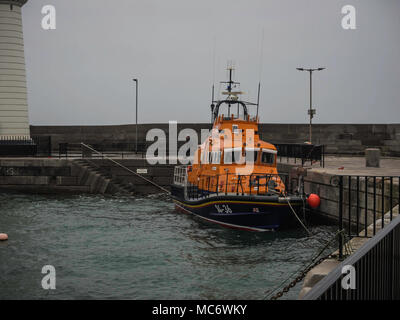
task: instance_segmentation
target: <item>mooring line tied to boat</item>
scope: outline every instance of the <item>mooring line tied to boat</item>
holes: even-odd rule
[[[312,237],[316,235],[314,234],[307,228],[303,222],[299,217],[294,209],[290,203],[289,199],[285,195],[285,200],[286,200],[291,210],[291,211],[294,215],[301,225],[305,230],[308,233],[309,237]],[[315,239],[323,245],[326,245],[327,242],[324,243],[323,240],[316,238]],[[341,236],[343,237],[347,236],[345,235]],[[305,206],[304,202],[303,205],[304,206]],[[339,235],[341,234],[339,231]]]
[[[292,212],[300,223],[303,228],[305,229],[309,236],[313,236],[313,234],[311,232],[304,224],[301,220],[296,213],[294,209],[290,203],[289,199],[285,194],[285,199],[287,202]]]
[[[153,181],[132,170],[118,162],[113,159],[106,156],[102,153],[96,150],[90,146],[82,142],[81,141],[81,145],[98,154],[102,156],[102,158],[104,158],[112,162],[131,173],[136,176],[140,178],[158,188],[168,195],[168,197],[171,193],[170,191],[163,187],[159,185]]]

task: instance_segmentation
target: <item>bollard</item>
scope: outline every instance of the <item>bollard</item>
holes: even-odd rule
[[[365,148],[366,167],[380,167],[380,149],[376,148],[367,148],[366,150]]]

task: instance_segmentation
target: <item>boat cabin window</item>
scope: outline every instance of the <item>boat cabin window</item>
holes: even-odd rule
[[[259,153],[259,149],[254,149],[246,148],[245,151],[245,159],[246,163],[253,163],[257,162],[258,155]]]
[[[231,149],[224,149],[224,163],[227,164],[237,163],[237,164],[241,163],[241,155],[242,149],[240,148],[235,148]]]
[[[261,162],[262,164],[266,164],[270,165],[274,164],[275,160],[275,156],[277,152],[275,150],[263,149],[261,157]]]
[[[209,157],[208,159],[210,164],[220,164],[221,156],[221,151],[211,151],[213,152],[209,152]]]
[[[206,163],[206,158],[207,154],[206,153],[203,149],[199,149],[200,155],[200,163],[202,164]]]
[[[223,103],[219,106],[218,111],[218,115],[223,115],[221,116],[225,119],[229,119],[233,116],[234,119],[246,120],[247,115],[247,111],[242,104],[234,101],[230,101],[230,103]]]

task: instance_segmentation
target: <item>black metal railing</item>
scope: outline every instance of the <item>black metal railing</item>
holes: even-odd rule
[[[335,176],[336,182],[333,183],[337,185],[339,190],[338,217],[338,229],[344,231],[348,238],[359,237],[370,237],[375,236],[378,228],[384,228],[386,223],[385,220],[392,221],[394,207],[400,203],[400,176],[356,176],[349,175],[347,176]],[[339,237],[339,258],[343,258],[343,237]]]
[[[288,163],[290,158],[294,159],[294,162],[297,163],[297,161],[303,165],[307,163],[313,164],[316,162],[320,162],[320,167],[325,167],[325,145],[300,144],[273,143],[276,148],[278,152],[278,156],[281,162],[285,157]]]
[[[20,137],[16,136],[5,139],[0,139],[0,157],[32,157],[36,155],[37,151],[37,146],[33,140],[24,136]]]
[[[396,300],[400,299],[400,215],[392,221],[382,230],[369,240],[360,248],[356,252],[341,263],[324,278],[317,283],[302,299],[307,300]],[[342,286],[343,279],[346,283],[351,284],[343,276],[353,276],[343,271],[345,266],[352,266],[354,278],[353,286]]]
[[[5,157],[46,157],[51,156],[51,136],[32,136],[31,138],[24,136],[17,136],[4,139],[0,139],[0,156]]]
[[[125,142],[109,143],[105,142],[100,144],[101,143],[90,144],[91,147],[100,153],[93,152],[88,148],[79,143],[59,143],[58,154],[59,158],[99,158],[110,157],[127,158],[131,156],[138,155],[144,156],[146,152],[148,146],[148,142],[139,142],[136,147],[136,143],[123,143]]]
[[[32,139],[37,146],[37,152],[35,156],[38,157],[51,157],[52,155],[52,141],[51,136],[32,136]]]

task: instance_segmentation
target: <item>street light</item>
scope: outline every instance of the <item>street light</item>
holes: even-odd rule
[[[309,108],[308,113],[310,117],[309,134],[309,141],[311,145],[312,143],[312,119],[316,112],[316,109],[312,109],[312,73],[315,71],[321,71],[325,69],[324,67],[320,67],[318,68],[309,69],[303,68],[296,68],[297,70],[302,71],[308,71],[310,76],[310,104]]]
[[[136,124],[135,128],[136,130],[135,136],[136,142],[136,147],[135,145],[136,155],[138,151],[138,78],[137,80],[136,78],[132,80],[135,82],[136,86],[136,118],[135,116]]]

